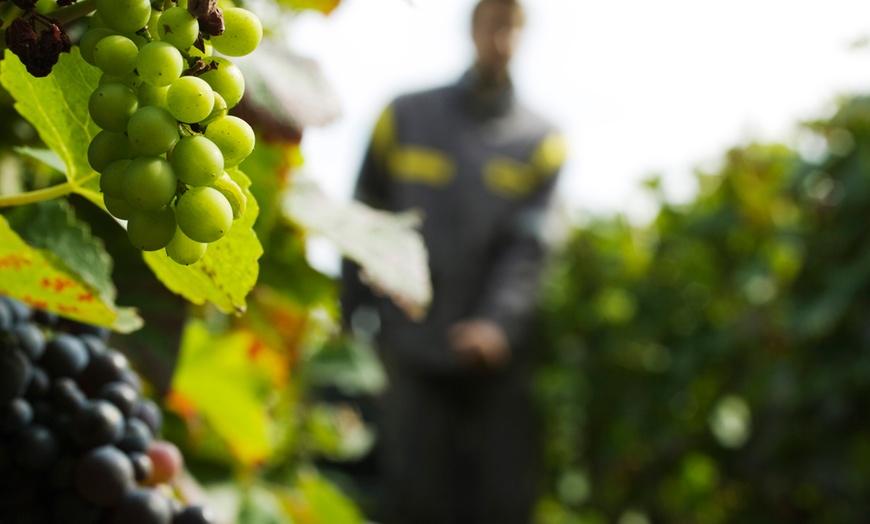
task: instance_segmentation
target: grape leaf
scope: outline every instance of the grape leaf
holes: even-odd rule
[[[269,420],[265,407],[270,390],[268,373],[252,364],[251,352],[260,343],[251,331],[237,330],[221,335],[213,335],[201,321],[192,321],[186,326],[182,340],[179,360],[173,380],[170,405],[177,404],[190,406],[206,420],[209,425],[228,446],[237,460],[248,467],[267,459],[272,448],[268,438]]]
[[[22,155],[30,157],[61,173],[66,173],[66,167],[57,153],[50,149],[42,148],[25,147],[14,147],[13,150]]]
[[[293,517],[294,522],[304,522],[312,524],[329,524],[333,523],[352,524],[363,524],[365,520],[359,509],[337,488],[321,476],[309,471],[302,471],[291,487],[287,488],[280,486],[270,486],[270,491],[279,499],[287,514]]]
[[[100,71],[83,60],[77,47],[73,47],[72,53],[62,53],[51,74],[43,78],[36,78],[30,75],[17,57],[7,50],[5,54],[0,72],[0,82],[15,99],[15,109],[34,126],[43,142],[59,156],[66,168],[64,172],[73,191],[81,194],[98,205],[102,206],[102,199],[99,190],[99,175],[91,169],[87,159],[87,152],[91,139],[100,131],[88,115],[88,100],[101,75]]]
[[[333,241],[344,255],[360,264],[366,280],[377,290],[386,294],[412,318],[422,318],[431,302],[432,291],[427,259],[428,255],[421,236],[416,229],[420,219],[416,213],[392,214],[375,210],[357,202],[342,204],[332,201],[311,181],[300,177],[295,180],[284,201],[284,212],[290,219],[310,232],[321,235]]]
[[[110,327],[120,332],[131,332],[141,327],[142,322],[133,309],[117,307],[114,303],[114,290],[107,278],[108,269],[104,266],[107,256],[98,243],[82,225],[75,222],[67,214],[66,222],[37,217],[39,221],[28,224],[28,232],[40,244],[52,249],[39,249],[28,244],[14,231],[4,217],[0,215],[0,294],[11,296],[39,308],[48,310],[73,319],[91,324]],[[92,263],[95,267],[83,269],[83,274],[75,270]],[[56,220],[58,215],[52,211],[52,215]]]
[[[340,3],[341,0],[279,0],[279,2],[288,6],[294,9],[306,9],[319,11],[327,15],[331,13]]]
[[[263,253],[262,247],[252,228],[258,214],[258,204],[249,190],[250,180],[238,168],[226,171],[243,190],[247,198],[247,206],[244,216],[236,220],[225,237],[208,245],[205,256],[198,262],[189,266],[182,266],[171,260],[163,250],[143,253],[146,263],[167,288],[198,305],[210,302],[226,313],[243,313],[246,308],[245,298],[256,283],[259,270],[257,261]]]

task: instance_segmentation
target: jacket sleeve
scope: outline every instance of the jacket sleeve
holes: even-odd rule
[[[546,259],[546,243],[544,237],[544,227],[551,210],[551,203],[559,172],[565,157],[564,142],[559,134],[551,134],[541,142],[533,159],[535,171],[541,180],[533,192],[525,197],[505,224],[505,228],[494,248],[491,270],[476,312],[477,316],[494,322],[503,329],[512,352],[522,347],[530,329],[535,308],[542,270]]]
[[[388,164],[389,156],[395,142],[393,109],[390,105],[381,113],[374,130],[363,160],[356,184],[354,196],[355,199],[376,209],[389,209]],[[340,300],[344,325],[349,327],[353,313],[361,306],[373,304],[375,298],[373,293],[360,279],[360,265],[346,258],[342,260],[341,277],[342,286]]]

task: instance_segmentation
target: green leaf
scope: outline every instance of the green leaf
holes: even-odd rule
[[[211,429],[224,441],[241,464],[252,466],[267,459],[273,447],[269,440],[269,421],[265,406],[270,391],[268,376],[252,362],[251,351],[259,343],[251,331],[237,330],[221,335],[213,335],[201,321],[191,321],[186,327],[183,335],[179,361],[173,380],[170,404],[192,406],[206,421]]]
[[[0,216],[0,294],[8,295],[40,308],[86,323],[109,327],[121,332],[131,332],[141,327],[142,321],[131,308],[117,308],[114,302],[115,291],[108,276],[110,262],[100,242],[91,236],[86,226],[75,221],[69,211],[58,204],[43,207],[22,224],[22,234],[36,245],[29,245],[14,231],[4,217]]]
[[[224,238],[208,245],[205,256],[198,262],[189,266],[182,266],[171,260],[163,250],[143,253],[145,261],[159,279],[171,290],[195,304],[204,304],[207,300],[226,313],[243,313],[246,308],[246,297],[257,281],[259,269],[257,261],[263,253],[262,247],[252,228],[258,214],[258,204],[249,190],[250,180],[240,170],[232,169],[227,172],[246,194],[247,206],[244,216],[234,221],[230,230]]]
[[[288,513],[297,521],[309,524],[363,524],[365,520],[359,509],[335,487],[323,478],[313,472],[302,471],[299,475],[291,490],[273,485],[271,491],[280,499]]]
[[[66,168],[65,173],[73,191],[81,194],[98,205],[103,205],[99,189],[99,174],[91,169],[87,160],[87,152],[91,139],[100,131],[88,115],[88,100],[101,75],[100,71],[83,60],[77,47],[73,47],[72,53],[62,53],[58,62],[47,77],[37,78],[30,75],[17,57],[7,50],[0,73],[0,82],[15,99],[15,109],[34,126],[43,142],[56,153]]]
[[[360,264],[363,270],[365,279],[376,289],[387,294],[412,318],[422,318],[431,301],[432,291],[427,259],[428,255],[421,236],[417,229],[420,222],[419,214],[392,214],[372,209],[358,202],[340,203],[332,201],[310,180],[297,178],[283,201],[285,214],[293,221],[310,232],[321,235],[333,241],[344,255]]]
[[[24,146],[26,147],[17,147],[13,148],[15,152],[25,156],[28,156],[44,164],[61,173],[66,173],[67,169],[62,160],[57,153],[50,149],[40,148],[34,148]]]

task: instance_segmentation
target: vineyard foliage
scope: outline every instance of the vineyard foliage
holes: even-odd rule
[[[241,65],[249,89],[234,113],[248,121],[258,136],[255,150],[240,166],[226,169],[246,198],[247,206],[224,237],[210,244],[203,259],[187,266],[174,263],[161,251],[141,253],[128,240],[124,222],[107,214],[98,179],[88,160],[88,145],[100,129],[89,116],[88,99],[101,80],[100,70],[84,61],[78,44],[96,2],[81,0],[61,9],[52,0],[43,0],[25,15],[14,1],[0,5],[3,22],[58,15],[67,29],[71,47],[59,53],[57,63],[37,77],[7,48],[0,62],[0,116],[5,121],[0,136],[0,294],[67,317],[114,330],[110,343],[125,353],[146,381],[146,393],[166,411],[165,436],[183,450],[190,475],[176,480],[178,497],[212,505],[224,523],[357,523],[363,518],[352,502],[318,472],[315,463],[321,455],[337,459],[362,455],[372,445],[373,433],[353,408],[316,401],[310,393],[317,386],[353,385],[369,392],[383,384],[379,366],[372,354],[356,351],[339,337],[336,283],[307,265],[305,248],[308,235],[325,235],[370,273],[373,282],[405,306],[424,311],[430,296],[424,249],[409,217],[393,217],[329,201],[310,180],[303,183],[296,171],[303,162],[298,143],[307,125],[321,125],[338,116],[334,96],[314,65],[285,47],[282,31],[298,9],[313,9],[329,15],[340,0],[278,0],[246,6],[267,11],[265,44]],[[335,217],[355,226],[351,237]],[[371,253],[398,252],[388,261]],[[278,70],[279,86],[264,76]],[[255,66],[271,63],[272,72]],[[139,38],[153,38],[144,28]],[[219,2],[226,10],[237,3]]]
[[[648,181],[648,190],[659,198],[660,212],[648,226],[634,227],[620,217],[596,221],[575,230],[551,269],[544,298],[539,343],[543,354],[537,389],[545,415],[545,460],[547,468],[547,496],[540,506],[542,523],[585,523],[627,522],[720,524],[864,522],[870,517],[870,430],[864,418],[870,403],[870,302],[870,233],[865,222],[870,204],[870,99],[856,98],[843,101],[834,117],[804,125],[813,158],[805,158],[785,146],[753,144],[729,150],[716,171],[696,173],[701,193],[690,204],[670,204],[662,197],[657,180]]]

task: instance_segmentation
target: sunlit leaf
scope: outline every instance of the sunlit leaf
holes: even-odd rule
[[[26,225],[25,233],[44,249],[35,248],[24,241],[10,226],[4,217],[0,216],[0,293],[19,299],[36,307],[48,310],[73,319],[96,325],[106,326],[122,332],[132,331],[141,327],[141,320],[132,309],[117,307],[114,303],[114,289],[108,278],[108,259],[101,245],[82,224],[76,222],[61,208],[46,210],[47,216],[38,216]]]
[[[74,191],[80,193],[100,206],[102,200],[99,193],[99,175],[91,169],[87,160],[87,152],[91,139],[100,131],[88,115],[88,100],[91,93],[98,84],[101,72],[83,60],[76,46],[71,53],[62,53],[58,62],[47,77],[36,78],[29,74],[17,56],[6,50],[0,73],[0,81],[14,98],[16,110],[34,126],[43,142],[59,157],[65,167],[64,172]]]
[[[312,233],[321,235],[333,241],[344,255],[360,264],[364,272],[364,278],[378,291],[388,295],[413,318],[422,318],[431,300],[432,292],[426,250],[421,236],[417,230],[420,216],[413,214],[396,215],[375,210],[357,202],[341,203],[332,201],[311,181],[300,178],[295,180],[284,201],[285,212],[293,221]]]
[[[240,313],[246,310],[246,297],[256,283],[259,269],[257,261],[264,251],[252,227],[258,215],[258,204],[249,191],[250,181],[240,170],[233,169],[228,172],[244,191],[247,197],[247,208],[243,217],[234,221],[231,228],[224,238],[210,244],[202,260],[189,266],[182,266],[171,260],[163,250],[143,253],[145,261],[159,279],[171,290],[195,304],[210,302],[226,313]]]
[[[238,462],[246,466],[254,466],[266,460],[273,448],[269,438],[269,419],[265,406],[270,390],[268,376],[251,362],[251,351],[259,343],[251,331],[236,330],[220,335],[213,335],[202,322],[192,321],[186,326],[182,341],[179,362],[173,379],[171,396],[176,398],[172,405],[184,405],[191,409],[196,410],[214,432],[226,443]]]
[[[358,508],[334,486],[321,477],[313,473],[303,472],[293,484],[292,489],[273,487],[272,492],[278,496],[286,511],[295,521],[301,524],[361,524],[365,521]]]

